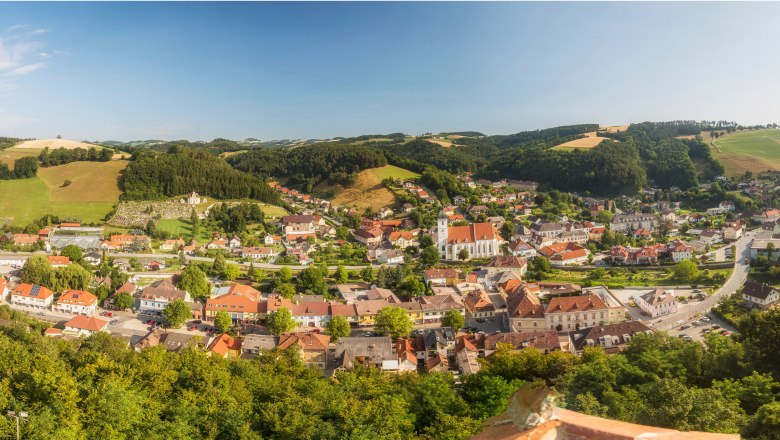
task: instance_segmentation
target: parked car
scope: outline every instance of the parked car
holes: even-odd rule
[[[118,320],[116,319],[114,319],[109,322],[110,325],[114,325],[118,323]]]
[[[717,324],[713,324],[715,325],[712,325],[712,329],[715,329],[716,330],[721,328],[721,326]]]
[[[691,325],[689,324],[685,324],[680,327],[681,330],[685,330],[691,328]]]
[[[40,312],[36,313],[38,316],[44,316],[46,315],[45,312]]]
[[[706,317],[701,318],[702,321],[706,322],[710,322],[711,320],[711,318],[704,316]]]

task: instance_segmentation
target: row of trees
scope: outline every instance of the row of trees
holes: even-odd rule
[[[80,148],[71,149],[61,148],[51,150],[47,147],[37,155],[41,165],[45,167],[61,165],[77,161],[96,161],[105,162],[110,161],[115,151],[107,148],[98,149],[94,147],[88,149]]]
[[[10,169],[6,163],[0,163],[0,180],[23,179],[33,177],[37,174],[38,164],[36,157],[23,157],[15,160],[13,170]]]

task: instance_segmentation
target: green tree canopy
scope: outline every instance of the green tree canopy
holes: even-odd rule
[[[192,312],[188,304],[183,300],[177,298],[165,307],[162,313],[169,325],[173,328],[178,328],[192,317]]]
[[[293,318],[290,310],[286,308],[282,307],[273,312],[269,313],[267,319],[267,325],[269,332],[274,335],[279,335],[293,330],[297,327],[297,323]]]
[[[460,330],[465,324],[465,318],[458,310],[452,309],[446,312],[442,319],[442,326],[446,327],[450,327],[456,331]]]
[[[379,310],[375,319],[375,330],[381,334],[387,334],[394,338],[408,337],[413,327],[413,322],[404,309],[398,307],[388,306]]]
[[[185,268],[179,280],[178,285],[179,288],[188,292],[192,295],[193,298],[204,298],[208,296],[210,292],[210,286],[206,274],[197,265],[191,264]]]
[[[221,333],[225,333],[232,327],[233,321],[228,312],[224,310],[219,310],[215,316],[214,321],[214,326],[217,332]]]
[[[341,316],[333,316],[326,324],[325,333],[330,336],[332,342],[336,342],[340,338],[349,336],[351,333],[351,329],[349,323],[345,317]]]

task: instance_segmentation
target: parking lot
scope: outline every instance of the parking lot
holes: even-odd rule
[[[653,318],[643,315],[641,309],[637,306],[631,306],[632,301],[636,304],[635,299],[655,288],[653,286],[639,289],[611,289],[610,291],[626,306],[626,310],[634,320],[643,321],[653,321]],[[687,303],[678,302],[678,310],[683,313],[692,305],[702,301],[695,297],[700,293],[706,293],[704,289],[695,289],[690,287],[682,288],[677,288],[669,287],[665,290],[672,292],[676,297],[683,296],[689,298]]]
[[[724,330],[731,334],[737,330],[733,327],[717,317],[711,314],[707,314],[704,318],[709,319],[709,323],[705,320],[700,320],[684,325],[687,329],[682,329],[679,327],[669,331],[670,335],[675,336],[687,335],[691,340],[698,341],[702,341],[707,333],[708,332],[720,332]],[[698,322],[698,324],[694,324],[694,322]]]

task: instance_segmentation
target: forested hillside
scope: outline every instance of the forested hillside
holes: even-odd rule
[[[134,153],[132,159],[125,172],[122,181],[124,193],[123,198],[129,200],[159,199],[181,195],[194,191],[206,196],[221,199],[233,199],[250,198],[274,204],[279,202],[278,195],[262,180],[232,168],[225,162],[207,151],[175,147],[168,153],[160,153],[149,150],[139,150]]]
[[[374,149],[363,146],[338,143],[321,143],[283,150],[255,149],[248,152],[229,157],[227,161],[238,170],[250,173],[262,179],[272,177],[287,177],[287,185],[300,188],[310,193],[315,185],[322,183],[348,185],[353,182],[357,173],[364,169],[380,167],[386,165],[387,161],[382,153]]]

